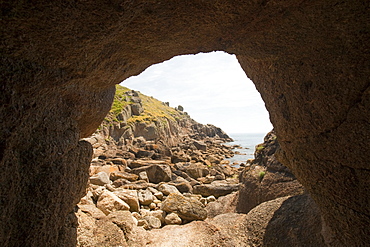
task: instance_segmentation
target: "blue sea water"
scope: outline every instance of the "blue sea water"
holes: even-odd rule
[[[231,145],[239,145],[243,148],[239,149],[234,149],[234,151],[238,151],[243,155],[233,155],[235,156],[226,160],[230,160],[230,164],[236,163],[240,164],[241,163],[245,163],[249,159],[254,159],[254,155],[255,147],[258,144],[263,143],[264,136],[268,133],[230,133],[229,136],[235,141],[226,143],[224,144]]]

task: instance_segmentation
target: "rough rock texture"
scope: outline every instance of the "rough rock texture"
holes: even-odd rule
[[[325,246],[321,234],[321,220],[318,208],[311,198],[306,194],[297,196],[280,198],[263,203],[252,210],[247,214],[229,213],[221,214],[202,222],[196,221],[180,226],[166,226],[161,229],[153,230],[149,233],[149,237],[150,243],[146,246],[168,246],[175,247],[198,246],[242,247],[243,246],[253,247],[268,246]]]
[[[303,186],[298,182],[296,178],[287,167],[280,163],[276,158],[276,154],[279,148],[280,148],[279,143],[274,131],[270,131],[264,138],[264,142],[256,146],[255,158],[249,166],[245,167],[239,177],[241,184],[241,188],[239,194],[239,198],[237,206],[237,211],[240,213],[248,213],[253,208],[263,202],[275,199],[281,197],[302,194],[304,190]]]
[[[234,192],[230,194],[225,196],[219,197],[217,201],[211,202],[206,205],[207,215],[208,218],[212,218],[216,216],[221,214],[232,213],[236,213],[237,204],[239,196],[239,192]]]
[[[168,213],[174,213],[178,214],[181,219],[189,221],[198,220],[203,220],[207,218],[207,212],[204,207],[202,203],[195,199],[185,197],[180,194],[172,193],[163,201],[161,208],[164,211]]]
[[[321,234],[322,224],[321,225],[320,211],[309,195],[305,194],[291,197],[283,197],[263,203],[251,210],[247,215],[245,219],[246,224],[245,224],[248,234],[248,241],[251,246],[316,246],[318,247],[325,246],[324,240]]]
[[[305,187],[319,206],[327,226],[326,242],[333,245],[360,246],[370,242],[369,177],[370,100],[369,73],[369,28],[368,1],[337,0],[321,1],[249,1],[245,0],[209,1],[89,1],[2,1],[1,73],[2,79],[0,101],[1,128],[0,135],[1,182],[0,191],[0,242],[2,246],[33,246],[44,242],[56,247],[68,238],[72,247],[76,240],[63,230],[67,216],[81,197],[88,177],[88,167],[91,150],[90,144],[79,142],[79,137],[87,137],[95,130],[110,108],[114,93],[114,85],[128,77],[139,73],[152,64],[166,60],[176,55],[221,50],[235,54],[245,72],[254,82],[264,100],[281,145],[280,159]]]

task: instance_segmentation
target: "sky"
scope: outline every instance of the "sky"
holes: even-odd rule
[[[121,85],[140,92],[148,96],[152,96],[157,99],[163,102],[169,102],[171,107],[183,106],[184,110],[196,121],[203,124],[212,124],[223,129],[227,134],[236,133],[266,133],[273,129],[269,119],[269,115],[261,98],[253,83],[246,75],[240,66],[235,56],[222,52],[212,52],[210,53],[201,53],[194,55],[189,55],[177,56],[162,63],[153,65],[148,68],[139,75],[130,77],[121,83]]]

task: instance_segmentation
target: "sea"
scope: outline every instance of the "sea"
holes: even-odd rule
[[[231,134],[227,134],[235,141],[224,143],[227,145],[238,145],[242,147],[232,150],[240,152],[240,156],[238,153],[231,158],[226,159],[229,160],[231,164],[235,163],[236,164],[247,163],[245,162],[249,159],[254,159],[254,155],[255,147],[258,144],[263,143],[264,136],[268,133],[229,133]]]

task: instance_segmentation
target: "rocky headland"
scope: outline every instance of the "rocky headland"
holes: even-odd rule
[[[275,159],[275,153],[280,148],[274,131],[267,134],[263,143],[256,147],[255,158],[237,167],[231,166],[226,158],[233,157],[235,146],[224,144],[232,139],[219,128],[212,125],[202,125],[191,119],[181,106],[174,108],[169,107],[169,103],[164,103],[135,91],[118,86],[112,109],[96,132],[90,137],[85,139],[93,145],[94,149],[93,159],[90,166],[90,177],[85,195],[78,204],[75,210],[78,218],[77,234],[78,246],[249,246],[261,246],[265,243],[275,244],[289,244],[312,243],[316,246],[322,246],[320,214],[311,198],[307,195],[292,173]],[[270,227],[281,232],[281,237],[274,236],[271,232]],[[289,222],[281,222],[289,215]],[[307,220],[311,221],[309,225],[302,224]]]

